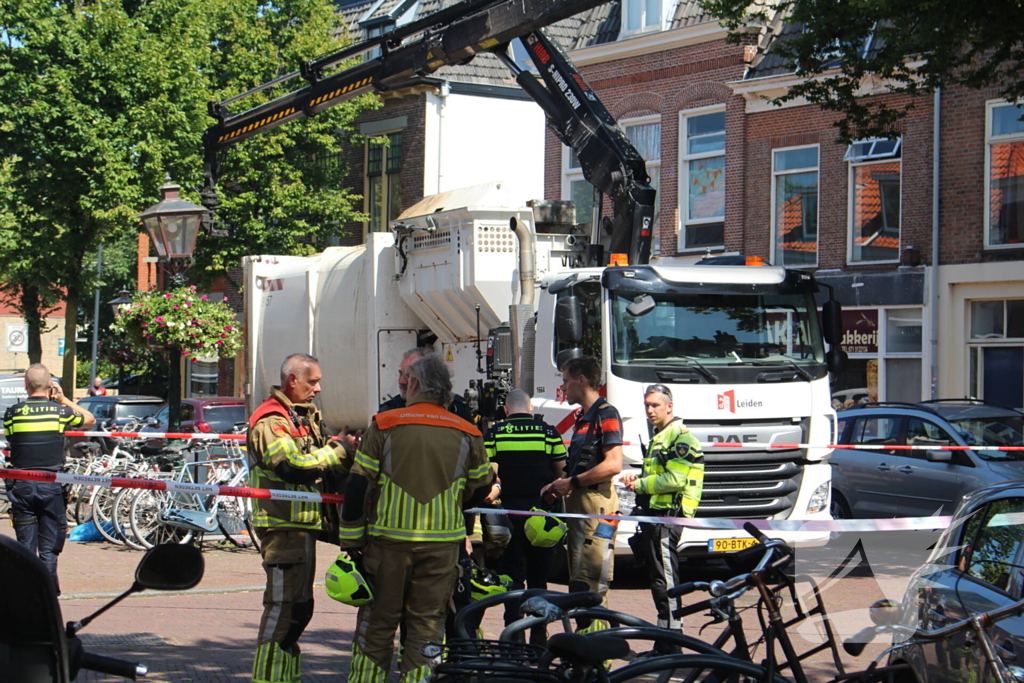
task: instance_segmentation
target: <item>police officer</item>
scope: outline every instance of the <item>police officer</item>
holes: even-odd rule
[[[495,424],[487,433],[484,443],[490,462],[496,464],[502,503],[505,508],[512,510],[528,510],[546,507],[540,492],[552,477],[561,477],[564,470],[567,453],[560,434],[551,426],[533,417],[533,407],[528,393],[520,389],[509,391],[505,401],[505,408],[510,417]],[[527,516],[510,515],[512,526],[511,538],[500,560],[499,571],[513,578],[512,590],[525,588],[547,588],[547,577],[550,572],[554,554],[554,547],[543,548],[532,545],[527,538],[524,528]],[[541,626],[531,629],[530,643],[541,645],[546,644],[546,629]],[[519,619],[516,605],[508,604],[505,613],[505,625]]]
[[[320,506],[315,502],[254,499],[254,524],[259,541],[267,579],[252,675],[254,683],[292,683],[301,679],[301,661],[298,640],[313,615],[313,583],[316,566],[316,540],[321,527]],[[293,354],[283,361],[280,373],[281,385],[272,389],[270,397],[250,416],[247,444],[251,470],[251,482],[254,487],[290,491],[317,492],[316,483],[327,471],[344,473],[351,464],[342,442],[331,442],[313,400],[320,391],[321,370],[317,358],[303,354]]]
[[[673,412],[672,394],[669,388],[659,383],[648,387],[645,392],[645,412],[655,432],[645,456],[641,476],[626,474],[620,479],[627,489],[637,493],[637,508],[633,514],[666,517],[678,516],[693,517],[701,497],[704,477],[704,459],[700,443]],[[676,551],[682,528],[676,525],[640,523],[637,534],[629,541],[635,553],[647,569],[653,598],[658,615],[658,627],[681,630],[681,623],[671,615],[672,608],[666,590],[681,582],[678,556]]]
[[[561,368],[567,403],[579,405],[564,477],[551,482],[542,492],[546,499],[565,498],[565,512],[599,515],[615,515],[618,511],[618,500],[612,481],[622,470],[622,422],[618,410],[599,395],[601,372],[600,364],[595,358],[587,356],[570,360]],[[568,586],[569,592],[592,591],[606,596],[613,573],[614,547],[616,525],[598,519],[567,519],[570,580]]]
[[[342,549],[349,549],[362,574],[373,586],[375,601],[359,608],[348,683],[383,683],[390,669],[396,627],[405,626],[406,641],[401,663],[401,683],[416,683],[430,672],[419,647],[429,641],[442,641],[445,614],[456,582],[458,551],[466,536],[463,510],[471,493],[476,493],[467,504],[476,504],[489,492],[492,475],[478,428],[443,408],[450,403],[451,382],[446,364],[437,356],[429,353],[407,366],[409,406],[378,414],[364,436],[346,485],[340,532]]]
[[[10,450],[10,462],[14,469],[60,471],[64,465],[64,431],[70,428],[89,429],[95,425],[95,418],[91,412],[65,397],[59,385],[51,380],[50,372],[43,364],[33,364],[27,369],[24,380],[27,399],[8,408],[2,420]],[[61,485],[55,482],[40,482],[16,480],[7,484],[7,495],[11,505],[10,516],[18,541],[38,555],[53,577],[58,596],[60,592],[57,574],[57,559],[63,548],[67,530],[67,519]]]
[[[407,398],[408,380],[407,370],[412,363],[426,355],[433,354],[433,350],[427,347],[416,347],[405,351],[398,367],[399,379],[399,395],[390,398],[379,406],[378,412],[382,412],[405,407]],[[453,395],[448,410],[469,422],[473,422],[472,413],[461,396]]]

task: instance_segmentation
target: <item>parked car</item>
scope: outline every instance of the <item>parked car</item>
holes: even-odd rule
[[[156,396],[134,395],[108,395],[106,396],[87,396],[79,399],[77,403],[95,415],[98,425],[111,430],[117,430],[134,421],[143,420],[153,415],[165,404],[164,400]],[[67,437],[68,448],[81,441],[90,440],[101,444],[105,452],[109,452],[112,446],[105,437]]]
[[[838,444],[934,446],[928,450],[856,450],[836,449],[832,456],[832,515],[837,519],[858,518],[912,517],[951,513],[963,494],[994,483],[1024,477],[1024,452],[989,450],[983,446],[1024,446],[1024,413],[1014,409],[973,399],[948,399],[911,404],[901,403],[873,403],[856,405],[838,413]],[[946,445],[969,446],[969,450],[941,450]]]
[[[231,433],[236,424],[246,422],[247,418],[244,398],[236,397],[195,397],[182,399],[181,408],[181,432]],[[169,407],[164,405],[143,431],[166,432],[168,423]]]
[[[968,494],[957,507],[952,524],[944,530],[927,562],[912,575],[902,602],[904,624],[932,630],[975,615],[1000,608],[1018,601],[1024,589],[1024,481],[1016,480],[987,487]],[[899,678],[900,683],[955,683],[992,678],[982,675],[987,666],[979,644],[969,630],[933,643],[910,645],[891,654],[890,663],[909,663],[915,680]],[[987,629],[998,655],[1007,665],[1024,658],[1024,615],[1000,620]]]

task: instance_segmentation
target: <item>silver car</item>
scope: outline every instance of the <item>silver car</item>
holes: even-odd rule
[[[838,443],[883,446],[911,445],[929,447],[921,450],[880,449],[876,450],[836,449],[832,456],[832,516],[838,519],[861,518],[920,517],[936,514],[951,514],[963,495],[984,486],[1024,477],[1024,451],[1003,451],[988,449],[984,446],[1024,446],[1024,413],[1014,409],[971,399],[953,399],[916,403],[874,403],[857,405],[838,413]],[[970,447],[966,450],[942,450],[949,445]]]

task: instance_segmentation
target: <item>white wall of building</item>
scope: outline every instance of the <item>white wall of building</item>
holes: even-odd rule
[[[544,116],[538,105],[528,100],[514,100],[459,94],[438,95],[428,94],[425,139],[424,196],[493,181],[504,181],[511,197],[521,206],[526,200],[543,198],[544,148]]]

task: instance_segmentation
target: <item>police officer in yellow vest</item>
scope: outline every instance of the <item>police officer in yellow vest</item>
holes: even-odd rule
[[[316,566],[316,539],[321,527],[320,506],[315,502],[253,499],[254,519],[267,579],[252,675],[253,683],[292,683],[301,679],[301,658],[298,640],[313,615],[313,583]],[[317,492],[316,483],[328,469],[344,473],[352,463],[341,442],[331,442],[322,424],[320,411],[311,403],[320,391],[321,370],[317,358],[303,354],[292,354],[281,365],[281,385],[272,389],[270,397],[250,416],[247,443],[251,472],[251,485],[258,488],[293,491]]]
[[[378,414],[364,436],[346,485],[340,532],[342,549],[348,549],[364,577],[373,585],[374,601],[359,608],[348,683],[383,683],[390,669],[396,628],[404,625],[406,638],[401,665],[401,683],[416,683],[428,674],[427,660],[420,654],[420,646],[429,641],[441,642],[446,611],[459,575],[458,551],[466,536],[463,508],[483,501],[493,477],[478,428],[446,410],[451,401],[451,382],[446,364],[434,353],[418,359],[408,367],[408,406]]]
[[[637,507],[632,514],[665,517],[693,517],[701,497],[704,477],[704,457],[698,440],[684,425],[682,420],[674,415],[671,390],[664,385],[654,384],[645,390],[645,411],[655,433],[645,454],[641,476],[623,475],[621,482],[637,495]],[[672,608],[667,589],[680,583],[679,562],[676,550],[682,530],[682,526],[641,523],[637,533],[629,542],[635,553],[647,569],[653,598],[658,615],[658,626],[679,631],[682,625],[671,613]]]
[[[28,395],[27,399],[8,408],[3,418],[4,429],[10,450],[10,463],[16,469],[58,471],[64,466],[64,431],[69,428],[90,429],[95,423],[95,418],[89,411],[65,397],[57,383],[52,381],[48,370],[43,364],[33,364],[26,371],[24,382]],[[11,504],[10,518],[18,541],[38,555],[53,577],[59,596],[60,592],[57,578],[57,558],[64,546],[67,527],[67,521],[61,485],[55,482],[40,482],[17,480],[7,483],[7,496]]]

